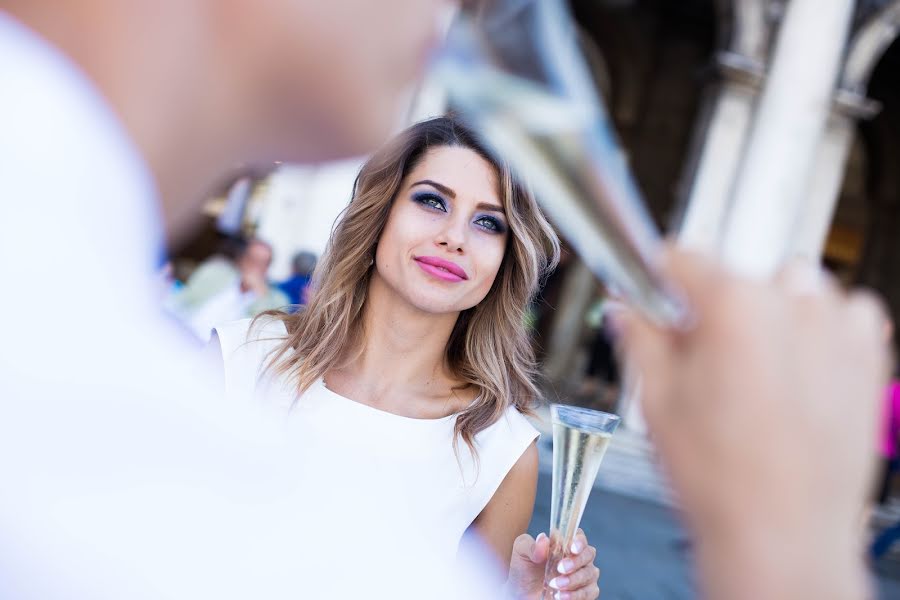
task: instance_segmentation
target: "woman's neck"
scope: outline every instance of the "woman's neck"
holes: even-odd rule
[[[446,364],[446,347],[459,313],[439,315],[429,314],[395,298],[392,292],[376,274],[370,283],[363,316],[363,332],[357,352],[345,366],[329,374],[329,386],[338,388],[353,399],[403,413],[408,412],[403,405],[412,397],[427,401],[442,398],[453,404],[466,402],[465,398],[451,399],[452,389],[457,383]],[[413,413],[422,413],[414,408]]]

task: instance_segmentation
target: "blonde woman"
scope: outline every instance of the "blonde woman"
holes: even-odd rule
[[[414,125],[369,160],[359,174],[352,197],[316,270],[308,306],[294,314],[273,313],[216,328],[222,354],[227,397],[237,402],[256,401],[284,414],[297,444],[298,470],[312,483],[307,506],[297,506],[298,517],[307,519],[319,554],[341,562],[357,560],[341,550],[354,547],[353,556],[380,562],[402,582],[403,567],[378,554],[377,537],[405,535],[451,565],[466,533],[476,533],[506,568],[508,589],[517,598],[539,598],[548,543],[543,533],[536,541],[524,534],[532,515],[537,479],[537,432],[525,418],[537,397],[534,360],[524,325],[525,310],[543,275],[557,263],[560,243],[530,194],[480,146],[470,131],[451,118],[437,118]],[[573,555],[553,582],[559,599],[592,600],[598,596],[594,551],[580,535]]]

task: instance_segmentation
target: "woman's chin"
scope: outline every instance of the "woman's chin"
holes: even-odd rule
[[[418,295],[411,299],[410,303],[418,310],[425,313],[437,316],[454,314],[455,315],[468,308],[470,308],[470,304],[450,301],[446,298],[436,298],[429,295]]]
[[[464,310],[451,306],[434,304],[432,303],[420,303],[415,306],[421,312],[436,316],[451,315],[455,315]]]

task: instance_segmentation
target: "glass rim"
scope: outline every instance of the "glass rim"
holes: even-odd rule
[[[621,416],[602,411],[580,407],[560,404],[551,404],[551,417],[553,424],[559,424],[569,427],[592,432],[610,434],[614,432],[621,420]]]

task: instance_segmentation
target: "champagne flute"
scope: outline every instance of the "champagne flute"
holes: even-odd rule
[[[686,313],[683,303],[658,273],[661,239],[645,208],[576,41],[576,29],[562,0],[483,0],[459,15],[449,33],[446,47],[433,69],[446,88],[451,104],[500,157],[508,159],[521,178],[533,185],[543,208],[593,272],[626,301],[663,326],[681,324]]]
[[[620,421],[620,417],[608,413],[581,408],[554,404],[551,408],[553,432],[553,461],[550,536],[550,552],[546,567],[542,600],[552,598],[554,592],[547,584],[556,576],[559,562],[570,554],[572,545],[602,460],[612,436]]]

